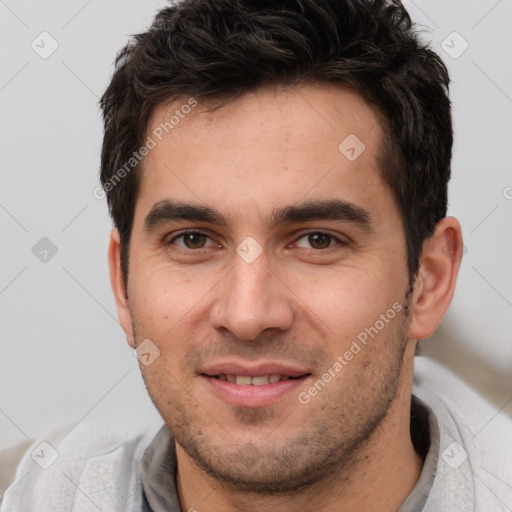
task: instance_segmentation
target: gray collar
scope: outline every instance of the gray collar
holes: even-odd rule
[[[165,423],[146,449],[139,465],[139,471],[142,482],[144,494],[144,504],[147,512],[181,512],[181,508],[176,487],[177,463],[175,444],[174,440]]]
[[[412,413],[427,419],[427,425],[422,421],[417,421],[415,425],[416,429],[428,428],[429,446],[424,462],[421,474],[415,486],[407,498],[398,511],[399,512],[418,512],[423,511],[433,486],[439,460],[440,444],[440,431],[437,419],[431,408],[413,394],[412,401]],[[412,417],[410,422],[413,423]],[[414,432],[412,436],[414,440]]]

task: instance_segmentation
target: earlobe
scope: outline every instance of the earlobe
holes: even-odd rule
[[[129,307],[126,288],[124,282],[124,277],[120,262],[121,248],[120,235],[117,229],[113,229],[110,236],[110,240],[108,252],[108,256],[110,276],[110,281],[116,304],[120,324],[124,331],[128,342],[131,347],[135,347],[135,343],[132,325],[131,313]]]
[[[410,337],[416,339],[423,339],[429,337],[436,329],[446,312],[452,300],[455,288],[456,281],[462,258],[462,234],[459,222],[454,217],[446,217],[438,223],[433,235],[425,241],[421,258],[420,267],[415,285],[411,307],[412,311],[412,317],[409,332]]]

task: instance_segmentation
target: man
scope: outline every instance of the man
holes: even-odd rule
[[[452,381],[438,367],[422,362],[416,370],[416,388],[413,396],[415,344],[433,333],[451,302],[463,251],[459,221],[446,215],[452,136],[447,70],[437,55],[420,43],[402,4],[380,0],[307,0],[262,2],[234,0],[182,0],[159,12],[150,30],[135,37],[117,57],[115,74],[101,101],[105,125],[100,176],[114,223],[109,250],[111,281],[121,323],[130,346],[136,349],[146,387],[165,424],[158,431],[125,438],[81,426],[56,447],[60,457],[51,469],[30,472],[30,455],[23,457],[16,476],[29,475],[7,494],[0,510],[255,511],[264,508],[282,511],[510,511],[510,422],[498,430],[501,454],[480,446],[474,429],[452,401],[433,392],[427,380]]]

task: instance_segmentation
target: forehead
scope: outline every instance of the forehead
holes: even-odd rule
[[[242,210],[246,214],[250,211],[263,218],[264,210],[298,202],[309,197],[330,199],[337,196],[361,204],[376,203],[376,195],[385,195],[390,201],[391,193],[381,180],[378,170],[382,130],[376,113],[360,95],[348,88],[326,84],[316,84],[305,87],[283,89],[278,87],[262,89],[227,102],[216,110],[209,110],[212,105],[198,102],[191,108],[197,100],[183,97],[168,105],[159,105],[154,111],[148,124],[147,135],[156,143],[143,162],[136,212],[144,214],[156,203],[171,197],[191,202],[208,204],[237,216]]]

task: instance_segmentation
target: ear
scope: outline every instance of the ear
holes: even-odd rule
[[[124,277],[121,265],[121,253],[120,236],[117,229],[113,229],[110,236],[110,241],[108,251],[108,256],[110,276],[110,281],[116,303],[118,313],[119,321],[126,335],[128,343],[131,347],[135,348],[135,343],[130,308],[129,310],[126,288],[124,284]]]
[[[461,228],[459,222],[454,217],[446,217],[438,223],[432,236],[424,242],[419,271],[415,284],[411,307],[412,311],[412,317],[409,332],[410,337],[416,339],[423,339],[429,337],[436,329],[451,303],[461,262],[463,245]]]

